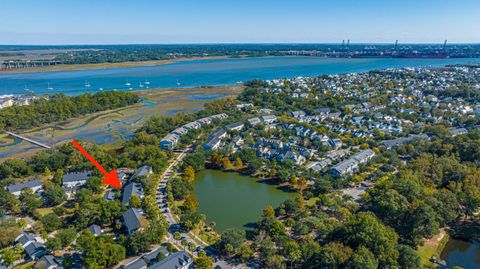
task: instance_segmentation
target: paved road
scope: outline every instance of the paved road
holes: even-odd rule
[[[186,240],[195,244],[196,250],[192,254],[195,256],[197,256],[199,250],[200,250],[209,245],[201,240],[201,239],[194,235],[181,231],[180,226],[175,220],[168,206],[168,200],[166,186],[169,179],[173,176],[175,172],[175,168],[183,159],[186,155],[186,152],[181,152],[174,161],[170,165],[161,176],[161,180],[158,186],[156,200],[157,204],[161,210],[167,221],[170,226],[167,230],[170,235],[169,238],[169,242],[174,243],[180,245],[181,240],[177,240],[173,239],[173,234],[178,231],[182,236]],[[201,244],[197,243],[201,241]]]

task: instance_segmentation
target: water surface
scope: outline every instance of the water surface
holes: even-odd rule
[[[250,228],[252,224],[260,219],[263,209],[270,205],[276,207],[288,198],[294,197],[294,193],[286,192],[279,189],[274,185],[270,185],[257,180],[257,179],[235,173],[230,173],[214,170],[207,169],[197,173],[194,189],[200,204],[199,211],[207,216],[207,222],[215,221],[216,225],[215,229],[221,232],[228,228],[238,228],[245,229]]]
[[[317,76],[323,74],[337,74],[366,71],[389,68],[435,66],[443,66],[449,64],[472,63],[480,63],[480,59],[409,59],[387,58],[364,58],[360,59],[342,58],[297,57],[286,57],[244,58],[185,61],[162,65],[142,67],[117,68],[98,70],[70,71],[35,73],[7,74],[0,75],[0,95],[7,94],[24,94],[32,91],[38,94],[53,93],[65,93],[71,95],[87,92],[96,92],[102,90],[134,90],[150,88],[163,88],[194,87],[208,85],[228,85],[243,81],[255,79],[272,79],[282,77],[309,76]]]
[[[471,242],[453,239],[450,239],[447,243],[444,249],[441,254],[440,258],[446,262],[448,267],[458,266],[462,267],[466,269],[475,268],[480,268],[480,243],[476,241]]]

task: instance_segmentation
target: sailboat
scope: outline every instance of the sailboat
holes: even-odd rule
[[[131,86],[131,84],[128,80],[127,78],[125,85],[126,86]]]
[[[48,90],[53,90],[54,88],[50,86],[50,85],[48,82],[47,89]]]
[[[182,85],[181,84],[177,79],[177,84],[176,82],[177,86],[178,86]]]
[[[147,80],[145,80],[144,83],[146,85],[150,85],[150,82]]]
[[[87,88],[91,87],[91,84],[87,81],[86,80],[84,86]]]
[[[32,89],[31,91],[28,87],[27,89],[27,85],[25,85],[24,90],[27,92],[34,93]]]
[[[145,87],[144,86],[142,83],[142,81],[140,81],[139,86],[141,88]]]

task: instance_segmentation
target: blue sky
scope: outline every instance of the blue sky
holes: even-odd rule
[[[328,1],[320,0],[240,0],[236,1],[222,0],[45,0],[0,0],[0,44],[99,44],[172,43],[324,43],[340,42],[344,39],[350,39],[352,43],[359,42],[393,43],[397,38],[402,43],[420,43],[424,42],[441,43],[446,38],[451,43],[480,43],[480,0],[332,0]]]

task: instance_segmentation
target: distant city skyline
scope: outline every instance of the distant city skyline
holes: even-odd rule
[[[233,2],[216,0],[153,1],[149,0],[124,1],[118,0],[109,0],[97,1],[92,0],[74,1],[46,0],[41,1],[29,0],[3,0],[0,4],[0,44],[22,45],[115,44],[170,44],[193,43],[338,43],[349,39],[351,43],[393,43],[398,39],[400,44],[415,43],[431,43],[440,44],[446,39],[450,43],[480,43],[480,15],[480,1],[474,0],[419,0],[390,1],[370,0],[359,1],[349,0],[338,1],[304,0],[293,1],[279,0],[268,0],[260,1],[246,0]]]

